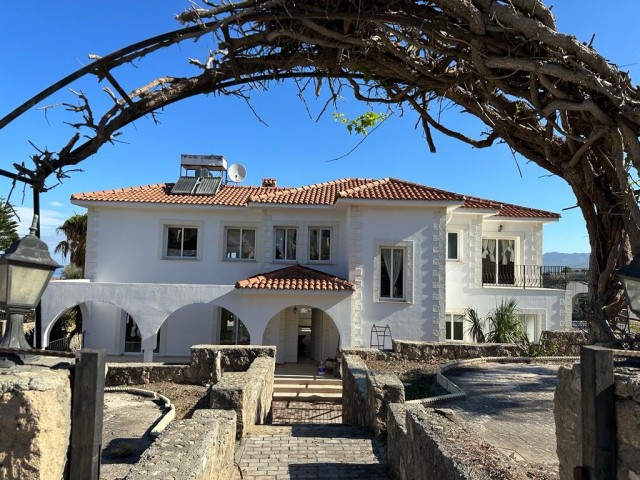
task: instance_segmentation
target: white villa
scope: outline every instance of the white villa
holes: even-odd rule
[[[182,156],[183,175],[176,182],[72,195],[72,204],[88,208],[88,222],[85,281],[52,281],[42,298],[43,336],[46,345],[52,325],[67,308],[78,305],[82,310],[85,348],[105,348],[108,354],[137,354],[152,362],[154,353],[165,356],[187,356],[191,345],[248,343],[277,345],[277,362],[295,362],[303,355],[320,361],[334,356],[338,347],[367,346],[378,343],[373,327],[387,327],[394,338],[414,340],[469,341],[463,321],[466,308],[473,307],[484,317],[503,298],[515,298],[530,338],[537,339],[543,329],[556,330],[571,326],[571,300],[561,270],[542,266],[543,224],[560,219],[555,213],[458,194],[393,178],[378,180],[351,178],[294,188],[277,187],[275,179],[264,179],[261,186],[232,185],[224,156]]]

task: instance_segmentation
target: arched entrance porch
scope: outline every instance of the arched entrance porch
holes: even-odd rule
[[[262,345],[276,345],[276,363],[296,363],[300,361],[312,361],[320,363],[329,358],[333,358],[340,345],[340,336],[338,328],[330,315],[321,309],[306,304],[289,306],[283,309],[273,316],[265,328],[262,340]]]

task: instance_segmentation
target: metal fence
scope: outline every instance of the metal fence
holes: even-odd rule
[[[84,332],[69,335],[53,341],[49,342],[46,348],[48,350],[59,351],[63,351],[74,352],[83,348],[83,342]]]
[[[483,286],[499,286],[508,287],[531,288],[566,289],[567,285],[567,267],[559,266],[515,265],[493,265],[490,267],[483,267]]]

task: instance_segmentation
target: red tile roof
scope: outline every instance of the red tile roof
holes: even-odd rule
[[[256,275],[243,280],[236,282],[235,288],[242,289],[290,290],[322,291],[345,292],[352,291],[355,289],[354,285],[346,280],[297,264],[292,266],[287,267],[270,272]]]
[[[141,203],[176,204],[243,207],[251,203],[259,204],[316,205],[334,205],[338,199],[373,200],[436,201],[455,201],[463,202],[463,208],[473,209],[496,210],[498,216],[522,218],[560,218],[558,214],[550,212],[463,195],[410,182],[391,178],[378,180],[355,178],[347,178],[338,180],[294,188],[223,185],[215,195],[171,194],[172,183],[73,194],[71,199],[77,201],[87,201]]]

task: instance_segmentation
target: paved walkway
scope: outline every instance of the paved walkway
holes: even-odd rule
[[[242,440],[240,445],[236,450],[236,463],[242,474],[236,469],[235,480],[336,480],[389,480],[386,468],[385,447],[364,428],[339,425],[295,425],[290,427],[274,426],[266,426],[258,427]]]
[[[445,375],[466,392],[468,399],[447,404],[446,407],[454,410],[480,437],[498,448],[515,460],[544,464],[550,466],[557,466],[555,427],[553,415],[553,397],[557,380],[556,376],[559,366],[552,364],[509,364],[488,363],[468,366],[445,373]]]
[[[273,401],[272,404],[272,425],[313,424],[342,424],[342,405],[334,403],[316,402]]]

